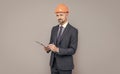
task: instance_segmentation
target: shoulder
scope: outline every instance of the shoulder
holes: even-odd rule
[[[59,27],[59,25],[55,25],[57,26],[53,26],[52,29],[55,29]]]
[[[78,32],[78,29],[70,24],[68,22],[68,28],[69,26],[70,30]]]
[[[53,26],[51,30],[51,32],[57,31],[58,27],[60,26],[57,25],[55,26]]]

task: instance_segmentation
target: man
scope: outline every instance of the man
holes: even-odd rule
[[[69,24],[67,19],[69,12],[69,10],[67,6],[63,4],[59,4],[55,10],[55,12],[57,19],[59,23],[59,25],[53,27],[51,32],[51,36],[49,45],[46,48],[45,46],[45,50],[49,53],[51,51],[50,65],[51,69],[51,74],[72,74],[72,70],[74,67],[73,58],[73,54],[75,54],[77,48],[78,38],[78,30]]]

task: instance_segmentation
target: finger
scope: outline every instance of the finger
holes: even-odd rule
[[[49,44],[49,46],[54,46],[54,44]]]

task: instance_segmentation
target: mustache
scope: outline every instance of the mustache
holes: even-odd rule
[[[57,20],[61,20],[63,19],[59,19]]]

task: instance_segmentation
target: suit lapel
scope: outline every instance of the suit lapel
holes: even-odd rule
[[[65,36],[66,36],[69,31],[69,23],[68,23],[64,31],[63,32],[62,37],[61,35],[60,41],[60,43]]]
[[[57,35],[59,27],[59,25],[57,26],[56,27],[54,31],[54,44],[56,44]]]

